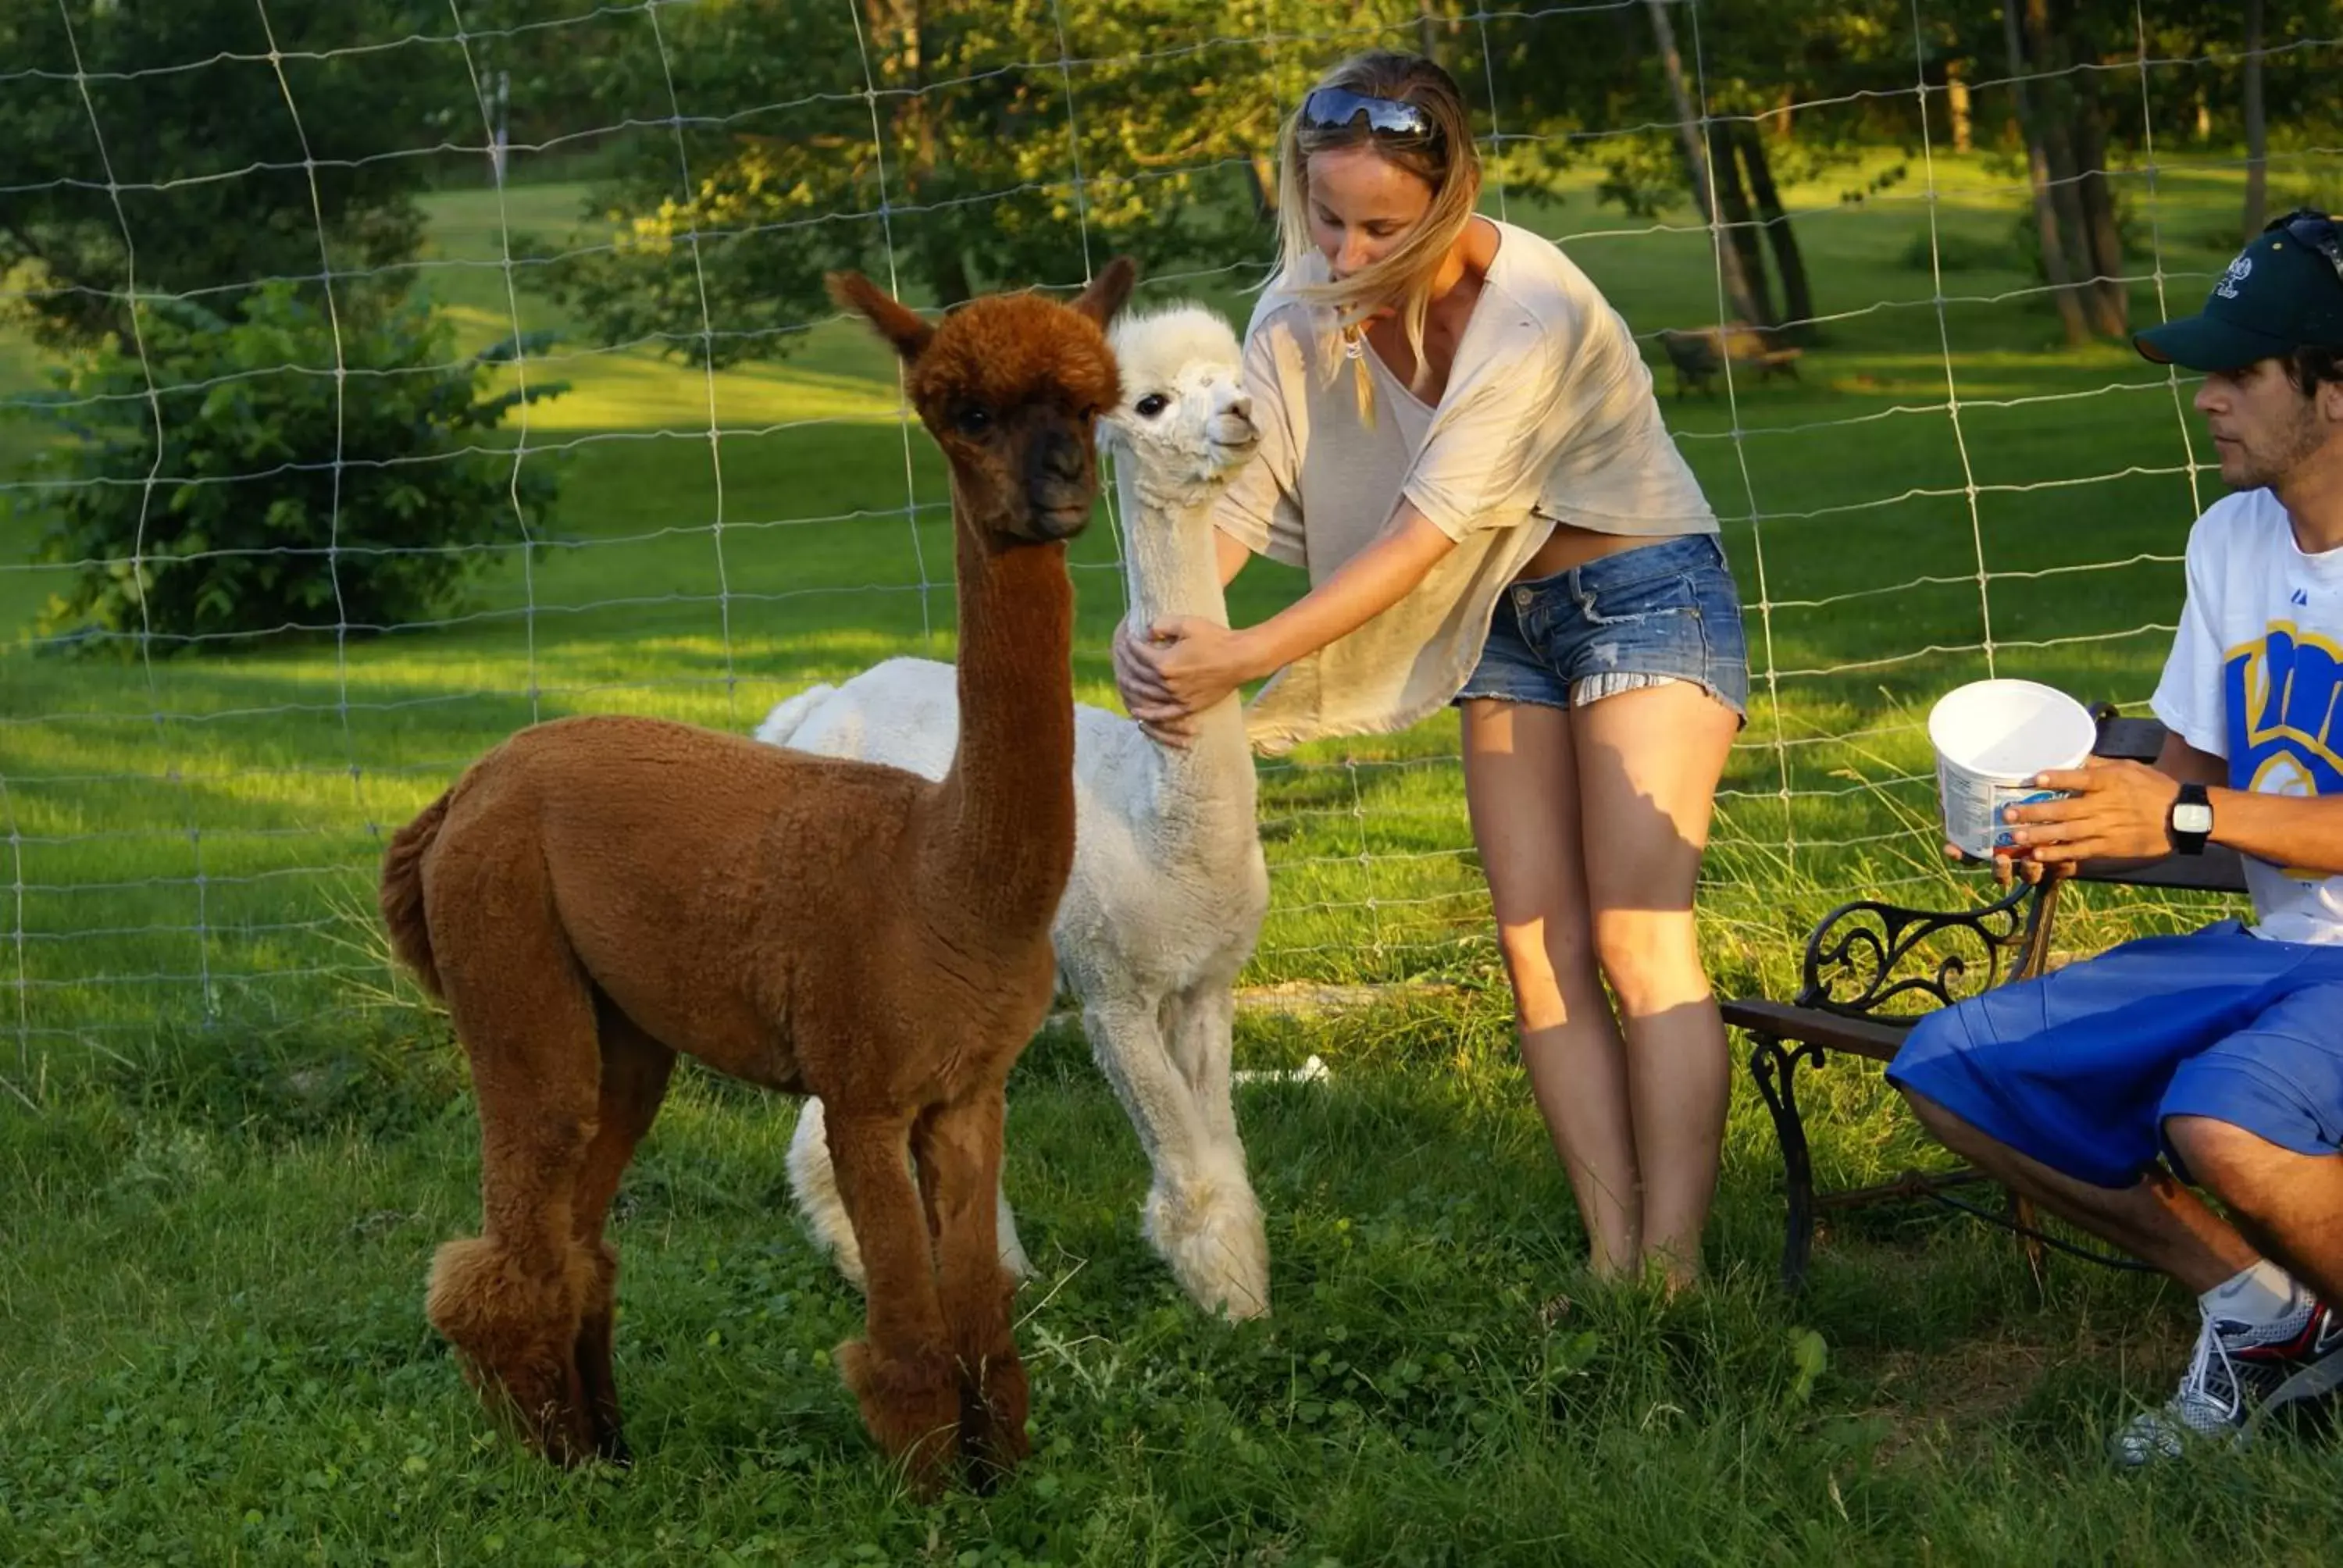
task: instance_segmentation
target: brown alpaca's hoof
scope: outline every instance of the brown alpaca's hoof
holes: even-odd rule
[[[569,1468],[595,1458],[597,1446],[576,1355],[580,1299],[590,1265],[575,1257],[568,1278],[533,1279],[518,1269],[507,1251],[482,1238],[445,1243],[435,1256],[427,1295],[427,1317],[453,1346],[465,1378],[490,1410],[549,1462]]]
[[[843,1382],[856,1397],[867,1430],[889,1457],[903,1464],[908,1483],[921,1500],[932,1500],[944,1485],[946,1462],[957,1447],[961,1403],[959,1382],[949,1362],[940,1353],[928,1352],[898,1359],[883,1358],[864,1341],[851,1341],[839,1345],[833,1354]]]
[[[960,1442],[973,1489],[987,1495],[1030,1455],[1031,1444],[1026,1430],[1030,1408],[1030,1389],[1027,1374],[1012,1349],[1004,1358],[987,1359],[978,1374],[964,1382]]]
[[[615,1250],[604,1241],[588,1252],[593,1268],[588,1297],[582,1312],[575,1355],[583,1390],[595,1456],[619,1468],[630,1468],[634,1458],[624,1438],[613,1363],[613,1341],[618,1261]]]

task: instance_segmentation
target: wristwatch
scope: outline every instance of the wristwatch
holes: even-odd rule
[[[2207,786],[2190,782],[2181,784],[2168,816],[2167,829],[2176,853],[2198,856],[2204,852],[2213,828],[2213,813],[2207,799]]]

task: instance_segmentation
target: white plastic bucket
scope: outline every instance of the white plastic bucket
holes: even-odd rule
[[[2056,799],[2061,792],[2033,788],[2030,781],[2040,771],[2079,768],[2087,759],[2096,739],[2096,727],[2087,710],[2077,700],[2052,688],[2022,679],[1993,679],[1964,685],[1940,699],[1931,710],[1927,728],[1936,759],[1937,779],[1947,840],[1971,857],[1988,858],[1996,849],[2011,847],[2010,827],[2001,815],[2008,806]]]

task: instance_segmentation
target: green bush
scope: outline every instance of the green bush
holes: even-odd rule
[[[2030,195],[2018,204],[2010,221],[2010,236],[2019,268],[2045,284],[2049,280],[2043,261],[2039,221]],[[2110,189],[2117,236],[2122,257],[2127,261],[2149,257],[2154,252],[2130,192],[2112,185]],[[2077,266],[2078,258],[2070,251],[2067,258],[2070,268]]]
[[[496,365],[539,348],[541,339],[508,340],[465,359],[454,357],[449,326],[425,303],[337,297],[338,323],[315,293],[280,283],[257,290],[232,320],[187,300],[166,300],[142,307],[143,347],[110,342],[58,372],[59,393],[30,408],[67,433],[31,459],[39,486],[16,492],[10,504],[43,525],[37,558],[78,568],[69,589],[45,605],[42,630],[102,630],[179,643],[192,638],[304,628],[385,628],[446,611],[468,580],[502,557],[488,546],[539,541],[559,484],[548,453],[515,464],[496,428],[515,407],[563,391],[558,382],[485,396]],[[335,348],[337,333],[347,397],[337,399]]]
[[[1899,265],[1908,270],[1927,273],[1940,268],[1945,273],[2021,267],[2027,264],[2014,243],[1996,244],[1991,239],[1949,226],[1941,227],[1933,236],[1925,225],[1913,233],[1898,257]]]

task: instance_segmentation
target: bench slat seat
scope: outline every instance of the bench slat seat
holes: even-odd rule
[[[1911,1020],[1852,1017],[1758,998],[1735,1000],[1720,1005],[1727,1024],[1784,1040],[1797,1040],[1825,1050],[1839,1051],[1883,1063],[1892,1060],[1906,1036]]]

